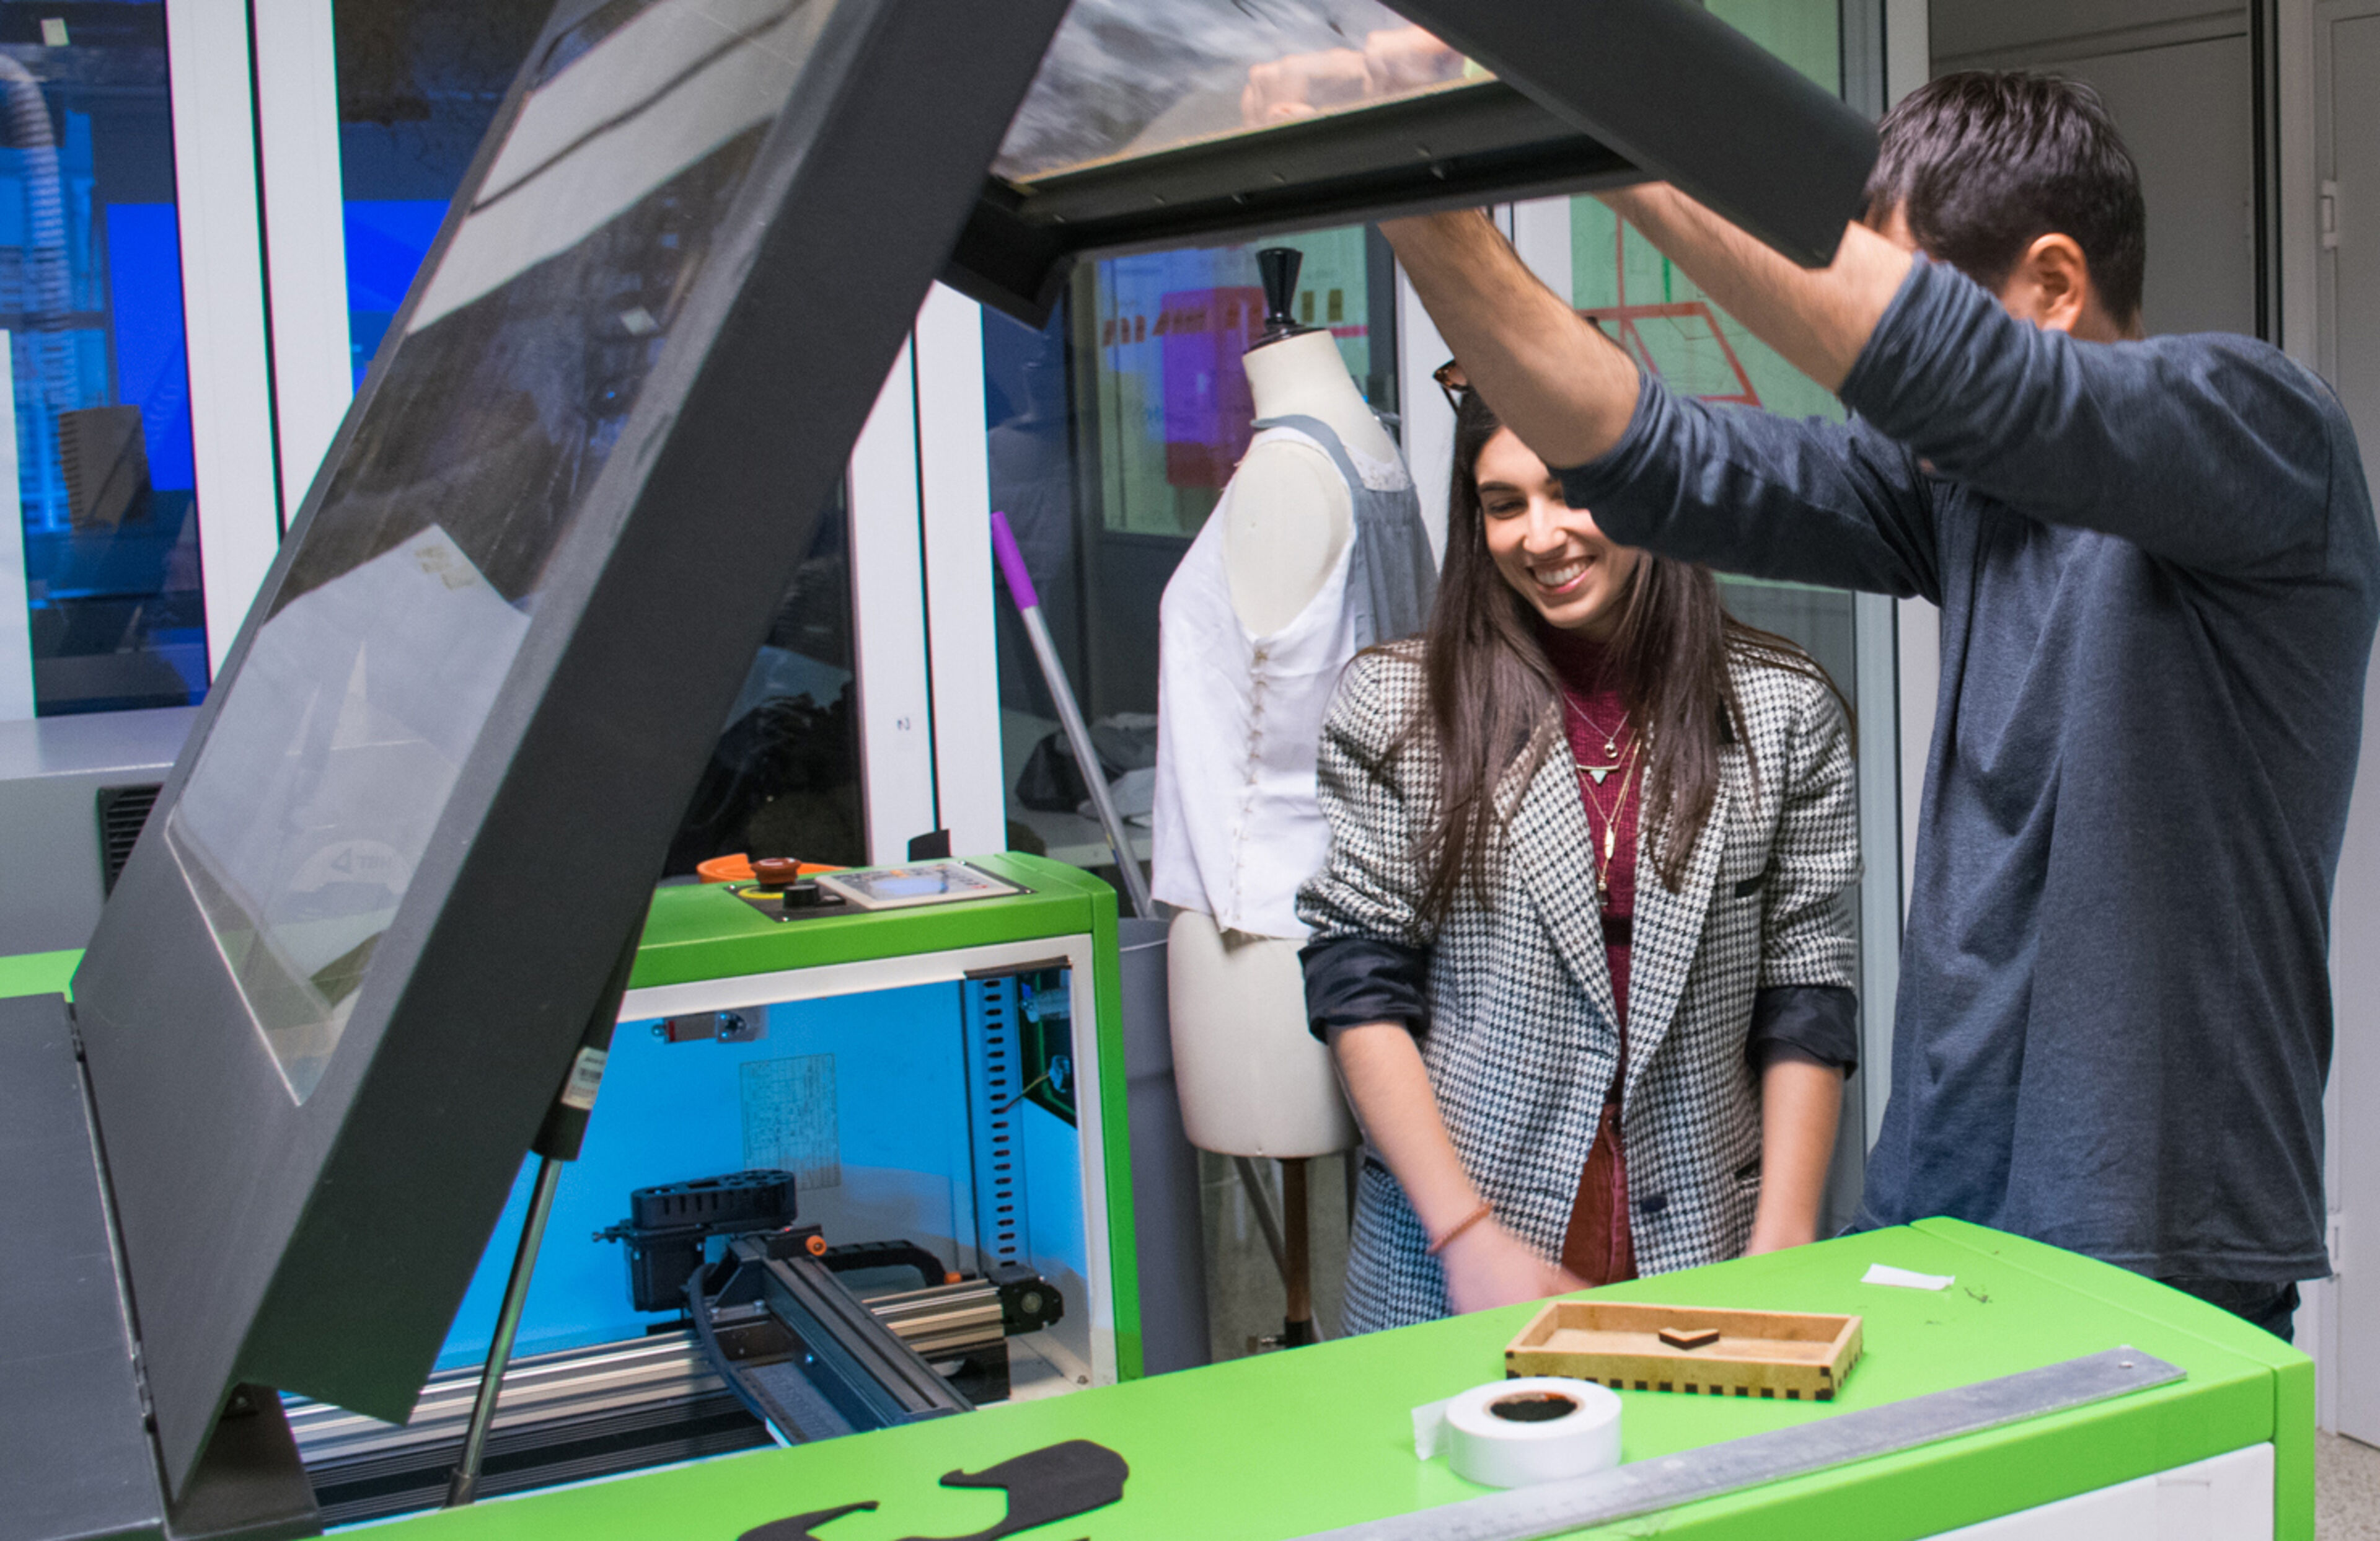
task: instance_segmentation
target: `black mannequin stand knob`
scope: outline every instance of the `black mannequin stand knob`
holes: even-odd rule
[[[1257,260],[1267,303],[1264,331],[1248,351],[1318,329],[1297,323],[1292,310],[1304,254],[1294,248],[1276,247],[1258,249]]]

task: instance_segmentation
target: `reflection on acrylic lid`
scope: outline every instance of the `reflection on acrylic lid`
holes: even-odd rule
[[[609,35],[528,96],[476,198],[409,319],[408,332],[418,332],[509,282],[539,262],[568,249],[738,134],[773,118],[782,110],[833,0],[662,0]]]
[[[1258,6],[1237,0],[1075,0],[993,164],[995,175],[1021,183],[1059,176],[1098,162],[1149,155],[1182,146],[1487,79],[1478,67],[1377,0],[1281,0]]]

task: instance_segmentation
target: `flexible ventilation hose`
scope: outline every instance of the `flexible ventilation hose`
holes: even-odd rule
[[[73,399],[75,372],[71,343],[64,329],[71,300],[62,189],[55,132],[39,80],[19,60],[0,53],[0,91],[5,91],[9,137],[24,159],[28,174],[30,241],[24,251],[25,309],[34,321],[30,350],[30,405],[37,424],[54,425],[56,414],[80,405]],[[30,445],[40,473],[33,483],[43,489],[42,516],[44,527],[55,530],[67,526],[55,432],[36,431]]]

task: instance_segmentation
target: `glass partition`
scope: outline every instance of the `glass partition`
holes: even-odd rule
[[[1673,390],[1715,402],[1765,408],[1789,417],[1842,419],[1840,403],[1714,304],[1644,237],[1593,197],[1572,199],[1572,302]],[[1853,596],[1850,592],[1722,576],[1723,595],[1730,610],[1746,622],[1791,637],[1825,666],[1849,697],[1857,687],[1852,634]],[[1711,10],[1830,90],[1839,89],[1840,9],[1828,0],[1713,0]]]
[[[208,678],[164,7],[158,0],[123,0],[107,6],[9,6],[0,13],[0,97],[6,108],[6,149],[0,149],[0,336],[11,400],[0,412],[7,441],[0,446],[0,577],[22,577],[23,594],[0,597],[0,715],[45,715],[189,704],[204,698]]]
[[[460,182],[552,7],[543,0],[420,0],[396,6],[368,0],[339,0],[334,8],[350,354],[358,385],[432,243]]]
[[[1672,389],[1705,400],[1771,410],[1791,417],[1841,419],[1844,410],[1831,394],[1802,373],[1711,301],[1639,234],[1593,198],[1572,199],[1572,304]],[[1723,575],[1722,592],[1731,611],[1748,623],[1789,636],[1810,650],[1849,694],[1853,690],[1852,594]]]
[[[1594,198],[1571,199],[1572,303],[1674,388],[1708,399],[1765,406],[1791,417],[1842,417],[1836,399],[1708,301],[1670,261]],[[1840,16],[1834,0],[1711,0],[1708,9],[1832,92],[1840,90]]]

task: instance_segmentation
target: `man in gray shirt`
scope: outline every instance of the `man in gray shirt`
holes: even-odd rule
[[[1850,423],[1802,422],[1675,396],[1534,279],[1477,214],[1402,221],[1383,227],[1472,382],[1614,540],[1731,571],[1931,600],[1942,608],[1942,672],[1901,958],[1890,1100],[1868,1171],[1864,1225],[1950,1215],[2022,1233],[2165,1280],[2287,1336],[2300,1280],[2325,1274],[2320,1103],[2332,1048],[2327,916],[2361,737],[2363,677],[2380,610],[2380,542],[2351,427],[2325,385],[2267,345],[2232,335],[2141,337],[2144,216],[2135,168],[2089,88],[2025,75],[1973,73],[1934,80],[1887,116],[1869,212],[1826,271],[1802,271],[1673,188],[1634,188],[1607,200],[1731,313],[1852,408]]]

